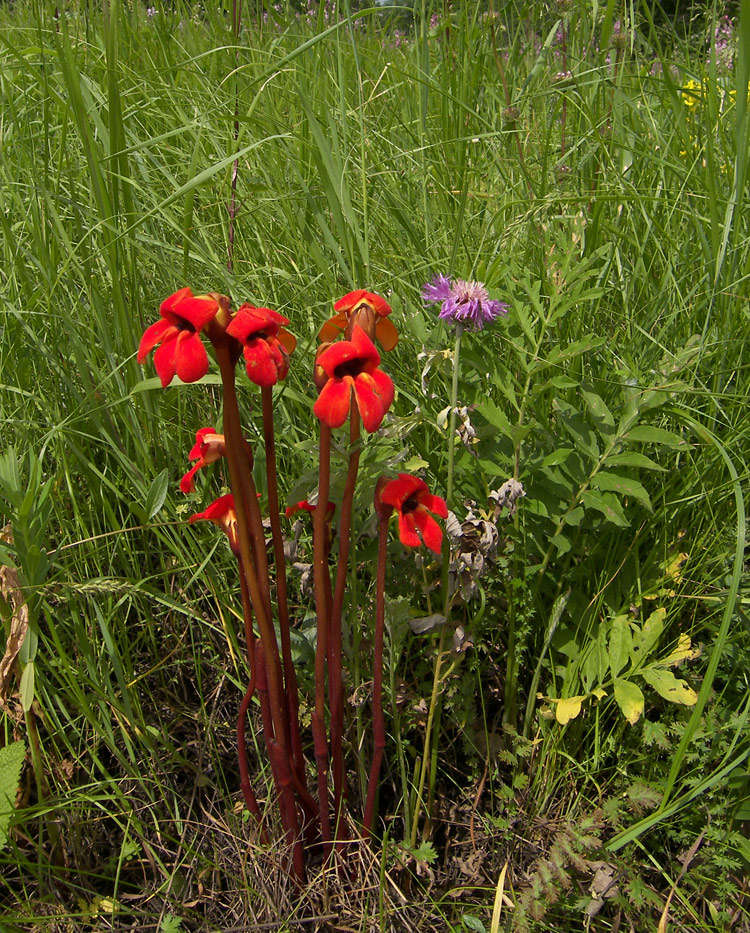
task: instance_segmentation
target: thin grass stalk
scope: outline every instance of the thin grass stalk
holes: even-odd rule
[[[372,702],[373,755],[363,820],[363,835],[366,840],[371,839],[376,804],[380,770],[386,744],[386,735],[382,699],[383,659],[385,611],[385,587],[387,563],[388,517],[380,517],[378,528],[378,554],[376,578],[376,617],[373,665]]]
[[[313,518],[313,565],[317,629],[315,664],[315,704],[311,719],[316,765],[322,839],[326,858],[331,852],[331,840],[330,803],[328,785],[328,768],[329,764],[328,741],[325,725],[326,669],[328,657],[327,646],[330,612],[330,577],[328,565],[328,550],[326,538],[326,515],[329,497],[330,471],[331,427],[321,421],[318,496]]]
[[[346,791],[346,784],[342,746],[344,709],[342,671],[342,626],[343,604],[346,587],[351,545],[351,523],[353,500],[361,451],[360,438],[360,417],[356,401],[353,396],[350,407],[350,451],[346,481],[340,510],[338,564],[331,612],[328,651],[329,674],[330,748],[334,793],[333,803],[335,824],[338,830],[341,820],[343,799]]]

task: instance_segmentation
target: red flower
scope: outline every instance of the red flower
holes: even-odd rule
[[[285,515],[288,518],[297,513],[303,510],[313,514],[317,506],[306,500],[302,500],[294,505],[286,508]],[[326,509],[327,517],[331,516],[335,510],[335,504],[329,501]]]
[[[389,376],[379,369],[380,357],[374,345],[361,328],[355,325],[351,341],[341,341],[330,346],[317,357],[316,366],[327,379],[323,385],[313,410],[317,417],[332,428],[339,427],[345,423],[349,412],[351,395],[353,390],[365,430],[371,433],[377,430],[394,398],[394,385]]]
[[[208,358],[199,333],[216,314],[219,308],[218,301],[206,295],[193,296],[191,289],[186,287],[173,294],[163,302],[160,308],[161,319],[147,328],[140,342],[137,360],[140,364],[153,348],[160,344],[154,355],[154,364],[163,386],[169,385],[175,374],[185,383],[196,382],[208,372]]]
[[[227,535],[231,549],[235,554],[239,554],[239,547],[237,529],[237,516],[235,511],[233,494],[229,493],[219,498],[210,504],[205,511],[192,515],[188,520],[192,525],[195,521],[204,520],[211,521],[222,529]]]
[[[204,466],[215,462],[225,455],[226,450],[224,434],[217,434],[211,426],[196,431],[196,442],[189,454],[189,459],[198,461],[182,478],[180,482],[180,488],[183,493],[193,492],[195,488],[194,477],[197,471]]]
[[[256,308],[245,302],[239,309],[227,328],[227,333],[242,343],[248,377],[254,383],[262,387],[270,387],[286,377],[289,367],[289,356],[296,346],[296,338],[281,326],[290,322],[287,318],[275,311],[267,308]]]
[[[333,342],[347,327],[351,316],[361,309],[368,308],[375,314],[374,335],[387,352],[397,345],[398,333],[395,327],[386,317],[391,313],[391,308],[385,300],[379,295],[361,289],[348,293],[335,303],[334,310],[338,313],[326,322],[322,327],[319,333],[319,341],[324,342]]]
[[[380,492],[380,500],[398,511],[399,536],[402,543],[410,547],[418,547],[423,543],[434,552],[439,555],[441,551],[443,532],[433,517],[447,518],[448,512],[446,502],[441,498],[430,494],[426,483],[417,477],[406,474],[399,474],[398,478],[387,483]]]

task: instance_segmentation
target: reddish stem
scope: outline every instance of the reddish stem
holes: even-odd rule
[[[383,649],[384,645],[385,587],[387,556],[387,540],[388,518],[380,516],[378,531],[378,556],[376,586],[376,619],[373,670],[372,703],[373,713],[373,733],[374,747],[364,815],[364,839],[371,838],[379,779],[379,775],[386,743],[386,735],[382,701]]]
[[[313,516],[313,565],[317,622],[317,636],[315,666],[315,707],[311,718],[316,763],[322,839],[326,856],[331,852],[331,839],[330,806],[328,787],[328,746],[325,727],[326,670],[330,607],[329,597],[330,587],[326,523],[330,483],[330,462],[331,428],[321,421],[318,496]]]
[[[332,766],[334,794],[334,818],[338,829],[341,822],[343,801],[346,791],[346,779],[343,755],[343,730],[344,704],[342,670],[342,618],[351,543],[351,524],[353,499],[361,450],[360,441],[360,417],[356,401],[352,399],[350,413],[350,453],[345,487],[340,511],[338,565],[330,621],[330,635],[328,647],[331,760]],[[345,832],[345,828],[342,824],[339,828]]]

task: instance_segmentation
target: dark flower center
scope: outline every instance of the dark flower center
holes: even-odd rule
[[[401,510],[403,514],[408,514],[414,511],[418,508],[419,504],[418,498],[416,493],[411,495],[402,503]]]
[[[361,374],[364,370],[366,363],[360,357],[346,361],[336,366],[333,371],[334,378],[339,379],[343,379],[348,376],[355,377]]]
[[[194,325],[189,321],[185,318],[175,314],[175,320],[174,325],[179,331],[183,331],[191,333],[196,333],[196,329]]]

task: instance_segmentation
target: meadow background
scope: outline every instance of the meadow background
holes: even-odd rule
[[[245,4],[238,30],[231,7],[174,2],[170,5],[33,1],[0,8],[0,370],[2,563],[19,573],[1,577],[5,642],[28,609],[29,629],[15,664],[0,665],[0,928],[7,931],[302,929],[393,930],[749,930],[748,605],[744,496],[748,473],[748,77],[750,73],[750,5],[562,2],[365,4]],[[349,604],[349,752],[354,795],[364,782],[369,711],[364,674],[372,621],[372,482],[383,470],[415,469],[444,494],[453,334],[420,299],[422,285],[437,274],[480,280],[511,308],[507,318],[462,339],[453,511],[496,523],[499,538],[454,616],[463,631],[441,689],[430,826],[413,826],[415,770],[423,745],[438,633],[414,634],[407,621],[429,613],[424,570],[394,541],[386,680],[389,741],[381,795],[382,841],[355,882],[317,874],[298,892],[258,841],[242,807],[234,754],[234,724],[245,681],[233,563],[222,537],[185,520],[210,500],[207,488],[187,499],[176,488],[197,428],[220,421],[213,370],[202,387],[161,387],[135,359],[138,340],[165,297],[184,285],[279,309],[300,341],[291,374],[276,396],[282,495],[294,503],[314,486],[311,356],[319,326],[342,293],[363,286],[387,297],[402,338],[384,363],[399,389],[384,431],[364,449],[358,498],[360,583]],[[311,603],[298,595],[296,648],[304,691],[311,650]],[[487,495],[512,476],[525,485],[516,516],[494,515]],[[233,272],[226,271],[234,160],[238,166]],[[260,444],[257,399],[248,386],[243,397],[250,440]],[[465,554],[482,551],[466,531]],[[254,782],[265,787],[261,755]]]

